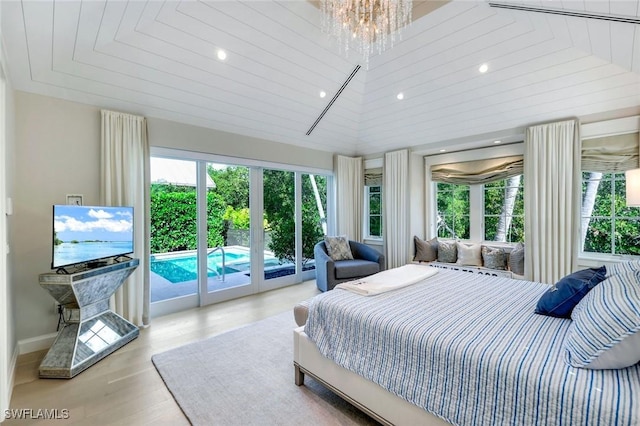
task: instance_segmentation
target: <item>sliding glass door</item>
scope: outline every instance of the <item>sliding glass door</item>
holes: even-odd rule
[[[264,244],[265,248],[264,257],[264,288],[270,288],[295,282],[297,252],[296,247],[297,224],[296,217],[296,173],[291,171],[264,169],[263,174]]]
[[[154,157],[150,161],[151,186],[150,192],[150,292],[152,308],[161,309],[162,301],[173,300],[171,308],[181,309],[197,305],[199,288],[198,281],[198,236],[197,213],[197,161]]]
[[[324,236],[328,234],[327,206],[328,194],[328,177],[324,175],[301,173],[301,185],[302,189],[301,193],[302,249],[302,266],[301,276],[302,280],[315,279],[315,274],[314,246],[317,242],[323,240]]]
[[[263,183],[265,227],[265,258],[265,289],[315,278],[314,245],[327,235],[327,223],[328,176],[306,173],[266,169],[263,176]],[[271,256],[275,257],[279,263],[269,264]]]
[[[212,179],[213,185],[202,191],[201,202],[199,210],[204,220],[199,221],[204,228],[201,236],[203,249],[200,253],[206,261],[202,263],[202,274],[208,278],[201,280],[200,297],[200,304],[204,305],[246,295],[255,292],[255,282],[251,276],[252,255],[250,189],[250,168],[242,166],[216,163],[202,163],[202,179]]]
[[[185,153],[185,158],[151,157],[151,285],[152,315],[156,316],[190,307],[204,305],[297,283],[315,278],[313,247],[328,231],[329,224],[330,176],[297,171],[208,160],[204,158],[188,158],[190,153]],[[181,153],[170,152],[177,157]]]

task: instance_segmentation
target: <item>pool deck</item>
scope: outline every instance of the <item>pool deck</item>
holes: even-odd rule
[[[198,294],[198,283],[197,279],[174,283],[150,270],[150,283],[151,303],[158,302],[189,295]],[[241,272],[226,273],[223,281],[220,277],[208,277],[208,292],[212,292],[247,285],[251,283],[250,271],[239,271]],[[293,264],[283,264],[281,265],[265,265],[265,275],[269,274],[273,277],[291,274],[284,271],[292,268]],[[186,251],[184,252],[177,252],[154,254],[156,258],[161,259],[169,257],[181,256],[195,254],[195,251]],[[248,251],[247,248],[239,246],[228,246],[233,249]],[[265,258],[273,257],[273,253],[265,251]],[[314,267],[314,262],[312,261],[306,267]]]
[[[198,284],[197,280],[191,280],[178,283],[173,283],[161,276],[151,271],[150,274],[151,303],[198,293]],[[214,277],[208,279],[208,291],[211,292],[248,284],[251,282],[250,277],[243,272],[226,274],[224,281]]]

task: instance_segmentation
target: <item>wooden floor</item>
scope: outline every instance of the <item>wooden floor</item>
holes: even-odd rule
[[[151,361],[151,355],[191,342],[203,339],[240,326],[286,311],[293,313],[293,306],[297,303],[319,293],[313,280],[300,284],[209,306],[186,311],[153,319],[150,327],[141,330],[139,337],[72,379],[38,379],[38,366],[47,351],[41,351],[19,356],[10,409],[49,409],[68,410],[69,418],[65,420],[50,421],[38,420],[7,420],[1,425],[58,424],[109,425],[188,425],[187,421],[158,374]]]

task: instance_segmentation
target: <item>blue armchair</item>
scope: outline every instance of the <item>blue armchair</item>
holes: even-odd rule
[[[379,272],[385,270],[385,256],[372,248],[362,243],[354,241],[348,241],[354,258],[353,260],[343,260],[335,261],[328,255],[325,242],[321,241],[315,245],[314,250],[316,278],[316,284],[319,290],[324,292],[332,289],[339,283],[353,280],[374,274]]]

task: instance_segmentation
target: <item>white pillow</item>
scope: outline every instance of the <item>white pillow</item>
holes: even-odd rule
[[[465,243],[457,242],[457,264],[461,265],[474,266],[482,266],[482,257],[481,250],[482,248],[481,244]]]
[[[640,362],[640,271],[623,271],[606,279],[596,286],[581,300],[572,313],[572,322],[565,341],[565,360],[570,366],[592,369],[614,369],[628,367]]]

